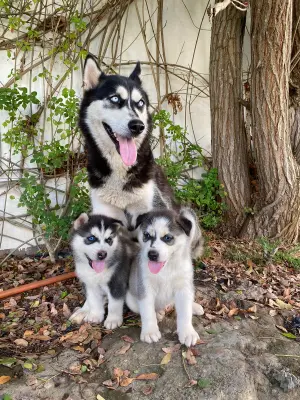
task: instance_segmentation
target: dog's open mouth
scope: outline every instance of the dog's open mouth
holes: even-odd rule
[[[91,259],[85,254],[88,260],[90,267],[97,273],[103,272],[105,268],[105,262],[104,260],[98,261],[100,260],[93,260]]]
[[[137,156],[137,150],[136,145],[133,138],[127,138],[118,134],[113,132],[113,131],[109,125],[103,122],[103,125],[106,131],[113,142],[115,144],[116,148],[120,155],[124,164],[127,166],[131,166],[136,162]]]

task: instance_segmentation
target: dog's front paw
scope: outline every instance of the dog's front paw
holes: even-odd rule
[[[200,316],[204,314],[204,310],[202,306],[199,304],[195,302],[194,301],[192,308],[193,315]]]
[[[187,328],[185,328],[183,329],[178,331],[178,335],[180,343],[184,344],[188,347],[189,347],[196,344],[196,343],[199,338],[199,336],[195,329],[191,326]]]
[[[140,337],[141,341],[148,343],[158,342],[161,337],[161,334],[158,328],[159,327],[154,327],[151,329],[142,329]]]
[[[81,324],[84,320],[84,322],[95,323],[100,323],[102,322],[104,318],[104,314],[100,312],[98,313],[91,311],[86,307],[83,307],[78,309],[73,313],[69,319],[72,323]]]
[[[104,323],[104,327],[107,329],[111,329],[109,330],[115,329],[120,326],[121,326],[123,322],[123,318],[122,316],[112,315],[108,315]]]

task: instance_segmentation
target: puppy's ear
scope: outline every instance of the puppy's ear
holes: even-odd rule
[[[114,220],[112,224],[113,226],[114,228],[115,226],[116,232],[118,232],[120,228],[124,226],[123,222],[119,220]]]
[[[188,219],[182,216],[181,215],[177,221],[178,224],[183,230],[186,234],[188,236],[189,236],[192,228],[192,222]]]
[[[140,62],[137,62],[137,63],[134,69],[130,75],[129,77],[132,81],[133,80],[139,84],[141,84],[140,73],[141,75],[141,69]]]
[[[74,222],[73,224],[73,228],[76,230],[80,228],[83,225],[88,222],[89,218],[87,214],[86,213],[82,213]]]
[[[105,74],[101,71],[96,60],[92,55],[88,54],[85,60],[83,78],[83,82],[84,90],[89,90],[94,88],[99,84],[99,80],[104,78]]]
[[[136,229],[137,229],[145,219],[147,217],[148,213],[144,213],[144,214],[139,215],[136,220],[135,230]]]

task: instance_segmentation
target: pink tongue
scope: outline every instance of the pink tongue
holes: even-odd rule
[[[104,271],[103,270],[105,269],[105,261],[92,261],[92,267],[95,271],[95,272],[99,273]]]
[[[137,156],[137,151],[136,146],[133,139],[131,138],[125,138],[121,136],[117,135],[117,139],[119,142],[120,150],[120,154],[123,161],[126,166],[130,166],[132,165],[136,162]]]
[[[151,273],[156,274],[162,269],[165,263],[166,262],[161,262],[149,261],[148,264],[149,269]]]

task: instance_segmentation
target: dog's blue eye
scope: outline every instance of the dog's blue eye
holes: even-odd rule
[[[97,239],[96,237],[92,235],[92,236],[87,237],[87,240],[91,243],[95,242]]]
[[[138,103],[138,107],[142,107],[145,103],[144,100],[140,100]]]
[[[163,238],[162,237],[163,241],[167,243],[172,241],[173,240],[173,236],[167,234],[167,236],[166,234]]]
[[[143,239],[143,241],[148,241],[150,238],[151,237],[149,233],[148,232],[144,232]]]
[[[111,237],[110,237],[105,240],[108,245],[112,245],[113,241]]]
[[[119,97],[118,96],[114,96],[110,98],[110,101],[113,103],[118,103],[119,101]]]

